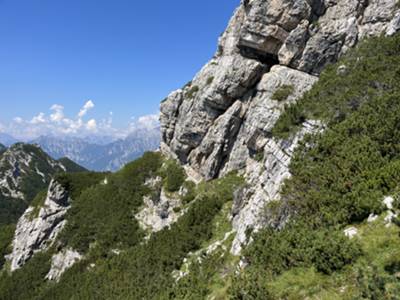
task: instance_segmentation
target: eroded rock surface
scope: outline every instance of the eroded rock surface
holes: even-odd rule
[[[26,210],[22,217],[19,219],[12,244],[12,253],[6,257],[11,263],[10,267],[12,271],[20,268],[36,253],[47,249],[54,241],[59,233],[66,224],[64,217],[70,206],[70,200],[69,195],[63,186],[53,180],[50,184],[46,198],[42,207],[38,208],[30,207]]]

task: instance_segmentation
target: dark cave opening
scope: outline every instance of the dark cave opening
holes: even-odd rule
[[[278,56],[274,54],[264,52],[257,49],[242,45],[238,46],[238,47],[240,51],[241,55],[248,58],[257,60],[266,65],[270,67],[279,64]]]

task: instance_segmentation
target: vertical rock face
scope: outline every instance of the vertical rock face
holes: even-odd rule
[[[190,83],[183,88],[170,94],[161,104],[161,125],[162,139],[161,148],[164,153],[177,159],[190,170],[206,180],[222,176],[232,170],[242,169],[253,188],[242,193],[242,198],[233,217],[234,226],[238,233],[232,252],[238,253],[247,228],[256,228],[262,223],[260,215],[263,207],[270,200],[279,199],[279,190],[284,178],[290,176],[288,168],[292,151],[304,134],[320,130],[321,126],[318,122],[305,123],[302,131],[287,141],[276,141],[271,136],[271,130],[287,104],[295,101],[318,80],[318,76],[327,64],[334,62],[345,52],[363,38],[384,33],[391,36],[400,29],[400,11],[394,0],[243,0],[231,20],[225,33],[221,36],[215,56],[203,68]],[[283,88],[287,88],[291,92],[283,99],[277,99],[273,94]],[[262,164],[254,159],[262,154],[264,158]]]
[[[12,253],[6,257],[11,263],[11,271],[18,269],[24,265],[35,253],[46,249],[50,246],[64,226],[65,222],[64,217],[70,206],[70,200],[68,192],[58,183],[53,180],[50,184],[46,198],[42,207],[38,208],[30,207],[26,210],[22,217],[19,219],[12,244]]]

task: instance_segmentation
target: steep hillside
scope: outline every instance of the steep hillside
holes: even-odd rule
[[[246,230],[246,238],[251,237],[251,243],[243,246],[240,256],[234,255],[236,237],[235,218],[245,205],[247,191],[251,186],[244,172],[230,173],[219,179],[195,183],[175,161],[167,159],[159,153],[148,153],[115,174],[93,173],[70,174],[56,177],[46,193],[19,220],[7,258],[6,270],[0,279],[0,298],[9,299],[116,299],[394,299],[398,299],[400,288],[400,222],[397,216],[400,212],[398,131],[400,104],[400,72],[400,35],[371,39],[343,57],[338,64],[329,66],[321,75],[320,80],[298,102],[288,106],[272,130],[274,140],[288,139],[302,129],[295,116],[312,117],[324,124],[324,131],[306,137],[294,153],[289,168],[291,176],[285,181],[279,201],[264,201],[257,230]],[[254,160],[266,165],[269,161],[261,157]]]
[[[13,228],[9,228],[0,235],[5,262],[0,278],[0,299],[342,299],[399,299],[400,291],[400,33],[400,8],[395,0],[345,1],[280,0],[276,1],[246,0],[241,3],[220,41],[216,55],[191,82],[165,99],[161,105],[162,152],[147,153],[115,173],[94,173],[60,174],[51,181],[46,192],[39,193]]]
[[[299,118],[296,125],[303,129],[284,140],[274,138],[272,130],[287,105],[295,102],[318,81],[321,70],[342,56],[364,38],[381,34],[392,35],[400,28],[400,11],[396,0],[373,0],[369,1],[353,0],[317,1],[295,0],[261,1],[253,0],[241,2],[224,34],[220,38],[217,52],[188,85],[170,94],[161,105],[161,123],[162,139],[161,148],[164,154],[177,159],[197,178],[211,179],[221,177],[233,170],[244,170],[251,187],[244,191],[244,200],[233,222],[237,232],[232,251],[235,255],[240,253],[241,245],[247,243],[246,230],[263,227],[262,213],[265,203],[280,198],[280,189],[285,179],[291,176],[288,167],[294,150],[306,134],[323,130],[325,124],[320,120]]]
[[[54,160],[38,147],[33,145],[18,143],[12,146],[0,155],[0,195],[1,199],[0,204],[0,224],[3,224],[14,221],[21,215],[23,211],[36,195],[40,191],[48,186],[51,178],[54,174],[61,172],[67,172],[81,170],[83,169],[71,161],[65,165],[61,162]]]
[[[187,255],[224,236],[227,223],[224,219],[232,202],[233,190],[243,184],[243,180],[234,174],[218,181],[203,184],[195,188],[193,183],[186,181],[183,170],[173,161],[167,161],[158,153],[147,153],[140,159],[129,164],[116,174],[80,174],[62,175],[55,178],[37,208],[30,206],[18,223],[6,267],[12,274],[3,273],[0,282],[0,298],[25,299],[67,299],[72,297],[83,298],[111,299],[115,297],[125,299],[151,299],[157,297],[167,297],[172,291],[178,269]]]
[[[32,201],[36,200],[35,196],[49,185],[51,178],[58,173],[84,171],[86,170],[69,160],[55,161],[38,147],[33,145],[18,143],[12,146],[0,154],[0,254],[1,252],[0,266],[4,261],[4,256],[13,235],[16,223],[18,219]]]
[[[281,116],[272,131],[275,139],[288,139],[301,129],[301,120],[310,118],[322,121],[326,126],[324,134],[309,135],[295,152],[290,167],[291,178],[286,181],[281,191],[281,200],[266,204],[264,214],[265,224],[273,225],[253,235],[253,241],[243,254],[243,260],[249,264],[233,284],[233,295],[238,298],[250,293],[256,299],[397,299],[400,291],[400,220],[398,216],[400,208],[399,188],[400,176],[399,126],[400,100],[400,35],[390,38],[374,38],[363,44],[355,51],[347,54],[338,64],[330,66],[322,74],[319,82],[295,104],[289,106]],[[276,227],[284,228],[277,232]]]
[[[66,169],[68,173],[73,173],[84,172],[88,171],[88,170],[81,166],[77,164],[73,161],[70,159],[66,157],[64,157],[59,159],[58,158],[58,162],[62,164]]]

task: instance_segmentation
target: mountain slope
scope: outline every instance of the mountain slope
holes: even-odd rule
[[[86,298],[113,299],[275,299],[396,299],[400,288],[399,271],[400,222],[396,216],[399,212],[399,132],[400,91],[398,67],[400,63],[400,35],[390,38],[372,39],[323,72],[320,81],[302,98],[282,115],[273,131],[277,140],[281,134],[286,139],[302,128],[290,116],[294,111],[323,120],[326,126],[323,132],[309,136],[294,153],[290,169],[292,176],[284,185],[281,201],[266,202],[263,208],[263,229],[247,233],[253,240],[237,258],[230,253],[235,241],[234,217],[243,207],[249,180],[232,173],[220,179],[194,184],[175,161],[167,160],[158,153],[149,153],[114,174],[64,175],[55,179],[71,197],[66,207],[64,230],[48,239],[49,247],[35,252],[18,229],[14,238],[27,247],[13,247],[35,254],[10,275],[3,273],[0,283],[0,295],[7,299],[55,299]],[[40,212],[35,219],[21,218],[18,227],[31,223],[37,224],[42,217]],[[58,256],[68,263],[61,265],[57,262]],[[321,92],[327,101],[321,103]],[[344,64],[346,73],[339,72]],[[12,252],[10,259],[20,254]]]
[[[159,146],[160,139],[159,128],[153,129],[141,129],[134,132],[124,139],[117,140],[110,143],[98,144],[79,138],[66,138],[62,139],[48,136],[39,138],[31,142],[41,146],[48,154],[57,159],[67,157],[90,170],[101,171],[115,171],[119,169],[125,164],[141,156],[146,151],[156,150]]]
[[[254,1],[242,1],[220,43],[218,53],[187,86],[169,96],[161,105],[162,152],[148,153],[113,174],[95,173],[65,174],[56,177],[45,194],[39,196],[18,221],[11,246],[6,252],[5,272],[0,273],[0,298],[11,299],[347,299],[397,299],[400,292],[399,150],[400,74],[400,35],[395,33],[400,27],[400,12],[395,0],[355,1]],[[380,35],[385,34],[357,44],[363,37]]]
[[[57,173],[74,171],[79,170],[83,170],[74,163],[70,161],[65,165],[61,162],[54,160],[38,147],[33,145],[18,143],[12,146],[0,155],[0,195],[1,199],[0,204],[0,224],[5,224],[13,221],[21,215],[23,211],[36,195],[40,191],[48,186],[51,177]]]
[[[66,157],[64,157],[57,160],[57,161],[63,165],[66,169],[68,173],[73,173],[84,172],[89,171],[76,163],[70,159]]]
[[[48,186],[52,177],[57,173],[82,171],[86,170],[69,160],[55,161],[38,147],[33,145],[17,143],[0,153],[0,252],[0,265],[2,266],[4,262],[4,256],[7,252],[15,229],[15,224],[28,206],[34,199],[37,194]]]
[[[164,154],[177,159],[198,178],[208,180],[220,177],[234,170],[244,170],[250,186],[245,192],[243,204],[233,222],[237,234],[232,249],[233,254],[239,254],[243,245],[248,241],[246,231],[263,227],[263,208],[266,202],[280,199],[280,190],[285,180],[291,176],[289,165],[294,151],[306,134],[321,132],[326,125],[321,120],[300,118],[296,120],[300,131],[284,140],[274,138],[273,131],[275,124],[288,105],[295,102],[317,82],[321,71],[346,53],[364,38],[382,34],[393,35],[400,27],[400,11],[396,0],[346,1],[321,1],[287,0],[272,1],[254,0],[241,2],[225,32],[220,38],[217,52],[188,85],[170,94],[161,104],[160,115],[162,138],[161,149]]]

